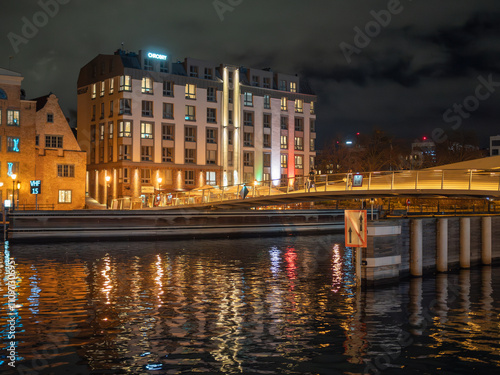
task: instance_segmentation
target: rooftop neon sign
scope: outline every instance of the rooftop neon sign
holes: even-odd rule
[[[167,55],[165,55],[149,52],[148,55],[149,59],[150,58],[161,60],[167,60]]]

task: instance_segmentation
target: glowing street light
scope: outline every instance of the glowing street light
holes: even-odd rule
[[[12,182],[13,185],[12,190],[12,207],[14,210],[15,206],[15,179],[17,178],[17,174],[13,173],[10,177],[11,177],[13,181]]]
[[[106,205],[106,209],[108,209],[108,191],[109,183],[111,179],[111,176],[107,175],[105,177],[106,184],[105,182],[105,195]]]

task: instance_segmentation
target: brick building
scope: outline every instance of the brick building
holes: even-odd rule
[[[58,103],[57,97],[52,94],[33,100],[26,100],[21,85],[23,78],[19,73],[0,68],[0,201],[14,200],[19,209],[34,209],[36,202],[41,209],[82,209],[85,205],[85,167],[86,155],[81,150]],[[30,181],[41,181],[40,195],[31,194]],[[17,176],[13,181],[12,175]]]
[[[269,69],[261,70],[186,58],[183,62],[170,61],[166,55],[148,52],[130,53],[119,50],[112,55],[99,55],[81,69],[78,81],[78,141],[82,149],[87,151],[87,170],[88,194],[103,203],[113,198],[142,196],[145,201],[158,189],[165,191],[190,189],[207,184],[225,186],[242,183],[272,180],[278,185],[290,177],[307,175],[314,165],[315,151],[315,118],[314,105],[317,99],[297,76],[273,72]]]

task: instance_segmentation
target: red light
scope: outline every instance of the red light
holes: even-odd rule
[[[356,132],[356,135],[360,135],[359,131],[357,134]]]
[[[427,136],[426,138],[424,135],[423,140],[427,140]]]

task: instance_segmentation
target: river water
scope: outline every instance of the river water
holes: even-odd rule
[[[74,243],[2,246],[0,273],[1,335],[0,374],[219,374],[230,373],[253,374],[449,374],[496,373],[500,368],[500,267],[487,267],[405,281],[395,286],[364,290],[358,289],[354,281],[352,251],[343,247],[343,236],[326,235],[299,237],[178,241]]]

